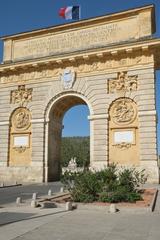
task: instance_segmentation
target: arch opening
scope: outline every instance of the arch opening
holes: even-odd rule
[[[87,106],[90,112],[88,105],[84,99],[78,96],[71,95],[67,95],[67,96],[62,97],[55,102],[50,109],[49,114],[48,136],[48,163],[47,161],[48,166],[47,181],[54,181],[59,180],[62,168],[61,164],[62,160],[61,161],[62,154],[61,149],[62,141],[62,137],[63,127],[64,129],[63,123],[64,117],[67,112],[67,111],[76,106],[80,105]],[[81,127],[77,125],[77,128]],[[73,122],[72,120],[72,124],[74,124]]]

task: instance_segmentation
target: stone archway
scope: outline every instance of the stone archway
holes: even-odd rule
[[[45,159],[45,181],[52,181],[59,180],[61,169],[60,163],[61,161],[61,152],[60,154],[61,146],[61,141],[63,125],[63,119],[64,115],[68,110],[74,106],[79,105],[86,105],[89,107],[89,111],[90,109],[89,104],[86,99],[82,96],[78,94],[73,93],[70,93],[54,98],[48,109],[46,116],[48,120],[47,123],[48,121],[46,128],[46,139],[45,144],[46,142],[45,152],[46,150]]]
[[[155,98],[155,71],[160,69],[160,39],[154,38],[155,28],[154,6],[151,5],[114,14],[88,19],[78,23],[74,23],[3,37],[4,45],[3,64],[0,64],[0,164],[0,180],[9,182],[13,181],[26,182],[39,182],[57,179],[59,170],[59,147],[62,129],[62,121],[65,111],[78,104],[86,104],[89,109],[90,130],[91,134],[90,141],[90,167],[96,170],[106,167],[108,162],[116,162],[135,165],[139,168],[146,169],[150,182],[157,182],[158,178],[157,153],[156,113]],[[24,127],[14,124],[16,119],[21,120],[23,116],[27,116],[30,111],[29,124]],[[10,116],[19,107],[22,112],[16,112],[10,122]],[[111,103],[115,103],[110,112],[106,112]],[[117,100],[123,97],[128,101],[125,105],[124,100]],[[136,116],[129,110],[136,109]],[[130,111],[130,115],[125,115],[126,111]],[[107,116],[112,117],[109,121]],[[130,156],[127,161],[126,155]]]

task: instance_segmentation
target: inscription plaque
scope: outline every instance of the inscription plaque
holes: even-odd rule
[[[134,141],[134,135],[133,131],[119,131],[114,132],[114,142],[115,144],[124,143],[132,143],[133,145]]]
[[[29,137],[27,136],[14,136],[14,147],[19,147],[23,146],[28,147],[29,145]]]

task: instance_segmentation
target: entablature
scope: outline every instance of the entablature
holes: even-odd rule
[[[101,49],[97,49],[93,51],[83,52],[77,53],[71,54],[73,55],[68,54],[57,56],[48,57],[42,58],[38,58],[33,60],[19,61],[18,62],[2,63],[0,66],[0,71],[1,75],[3,73],[16,71],[21,70],[27,70],[27,69],[51,66],[58,67],[61,65],[67,64],[81,63],[82,61],[86,62],[88,61],[92,62],[93,60],[96,61],[103,61],[106,59],[120,58],[125,55],[125,57],[134,57],[140,55],[151,55],[156,53],[158,47],[159,50],[160,48],[160,39],[148,39],[150,40],[145,40],[140,42],[128,43],[114,46]]]
[[[46,29],[36,30],[4,37],[0,38],[4,40],[4,48],[3,61],[4,63],[11,62],[24,61],[36,59],[46,57],[56,57],[66,55],[78,54],[81,52],[88,52],[93,51],[98,48],[101,49],[114,45],[118,45],[129,42],[136,41],[140,41],[145,38],[150,38],[155,31],[154,5],[150,5],[134,9],[128,10],[99,17],[89,19],[85,19],[80,21],[47,28]]]
[[[108,48],[93,50],[95,51],[81,52],[79,54],[65,55],[61,56],[44,58],[40,58],[35,60],[31,60],[18,62],[1,64],[0,67],[0,84],[5,87],[7,83],[8,84],[22,83],[30,81],[44,81],[50,78],[55,79],[59,78],[62,73],[63,69],[67,68],[75,70],[77,76],[87,76],[103,74],[107,74],[109,72],[120,71],[128,71],[128,69],[139,69],[151,67],[154,68],[158,68],[160,65],[159,59],[160,51],[160,39],[150,39],[148,40],[144,40],[140,42],[128,43],[122,45],[109,47]]]

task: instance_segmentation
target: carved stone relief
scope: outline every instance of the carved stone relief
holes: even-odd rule
[[[132,101],[129,99],[128,99],[122,98],[124,99],[120,99],[115,102],[112,108],[112,118],[114,122],[114,123],[122,125],[123,124],[128,124],[134,121],[135,118],[137,113]]]
[[[26,151],[27,148],[25,147],[19,146],[21,147],[14,147],[14,150],[18,152],[18,153],[22,153]]]
[[[63,87],[64,89],[68,89],[72,88],[73,84],[75,80],[75,72],[73,70],[69,69],[65,69],[60,75],[60,79]]]
[[[116,147],[122,150],[125,150],[131,147],[133,145],[129,143],[122,143],[114,145]]]
[[[28,129],[30,127],[31,121],[30,123],[31,118],[30,111],[28,109],[24,108],[18,108],[14,113],[12,117],[12,126],[13,126],[15,130],[20,131]]]
[[[128,76],[127,73],[121,72],[119,73],[118,74],[118,78],[116,79],[112,79],[108,80],[108,87],[109,93],[124,92],[124,91],[127,92],[136,91],[137,89],[137,76]]]
[[[25,105],[32,100],[32,93],[33,89],[32,88],[28,89],[25,89],[25,85],[20,85],[19,87],[18,85],[18,90],[15,90],[11,91],[11,103],[15,104],[16,103],[20,105],[20,106],[24,106]]]

